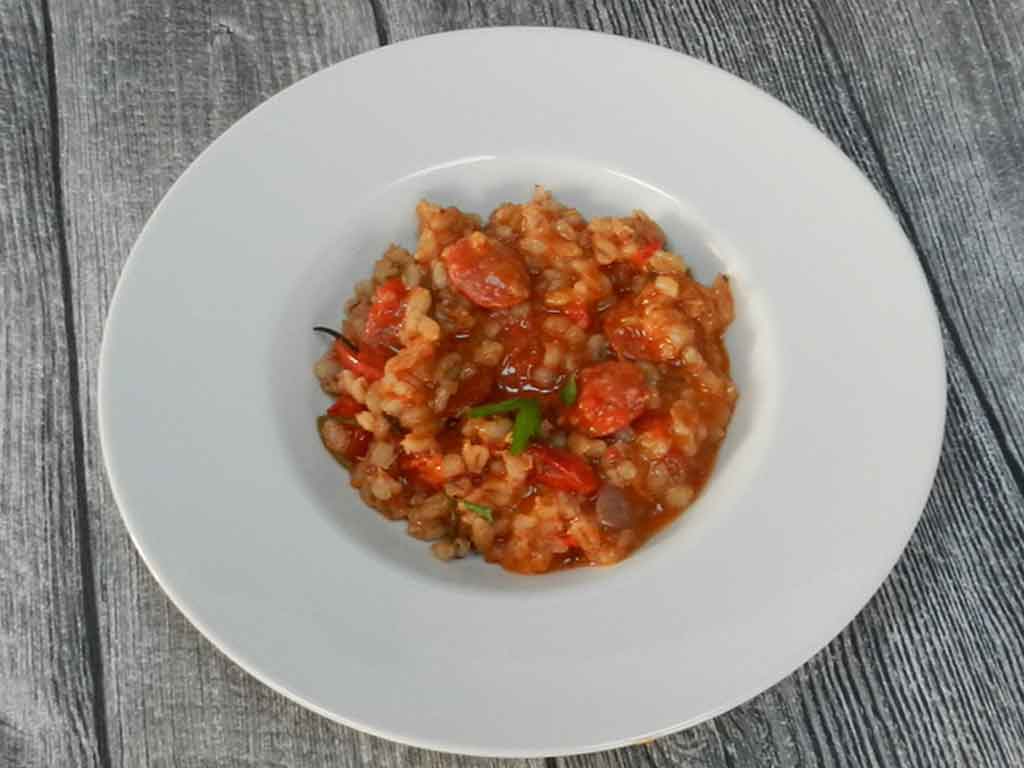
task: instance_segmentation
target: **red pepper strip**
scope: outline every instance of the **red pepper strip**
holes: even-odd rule
[[[589,464],[576,455],[567,451],[537,444],[533,444],[528,451],[534,460],[533,474],[536,480],[540,483],[556,489],[590,495],[596,492],[599,486],[598,478]]]
[[[654,253],[663,248],[664,244],[660,242],[656,241],[640,248],[635,254],[633,258],[634,263],[640,266],[646,265],[646,263]]]
[[[395,346],[398,342],[398,334],[404,319],[407,290],[401,278],[396,277],[387,280],[377,287],[366,322],[363,337],[363,341],[370,345],[383,346]]]
[[[347,395],[341,395],[327,410],[327,415],[336,418],[351,418],[363,410],[363,406],[351,397]]]
[[[384,366],[388,358],[385,352],[372,348],[368,348],[356,353],[342,341],[339,339],[334,342],[334,352],[335,356],[343,367],[351,371],[357,376],[366,378],[369,382],[381,379],[384,374]]]

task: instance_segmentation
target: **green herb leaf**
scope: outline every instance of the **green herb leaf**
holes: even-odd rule
[[[578,394],[578,390],[575,373],[572,373],[562,387],[559,394],[562,403],[567,406],[571,406],[576,402]]]
[[[535,401],[528,398],[516,398],[500,402],[478,406],[469,409],[468,414],[470,418],[485,418],[494,415],[518,411],[526,405]]]
[[[532,398],[516,398],[502,402],[478,406],[470,409],[468,413],[470,418],[485,418],[493,415],[512,412],[516,413],[510,450],[513,455],[518,455],[524,452],[530,439],[538,432],[541,420],[541,410],[538,401]]]
[[[493,512],[491,508],[463,500],[460,502],[462,506],[490,522],[493,522]]]
[[[525,399],[524,403],[518,410],[514,424],[510,451],[511,455],[519,455],[524,452],[531,438],[538,432],[541,421],[541,412],[538,402],[532,399]]]

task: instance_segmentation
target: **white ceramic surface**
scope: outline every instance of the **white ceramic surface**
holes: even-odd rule
[[[674,731],[721,713],[773,684],[809,658],[849,622],[883,581],[907,542],[928,494],[940,450],[945,400],[944,362],[936,315],[914,253],[888,209],[855,167],[811,126],[767,95],[717,69],[667,50],[608,36],[554,29],[500,29],[425,37],[356,57],[298,83],[248,115],[203,153],[168,193],[141,235],[121,278],[108,319],[100,368],[100,427],[111,483],[128,529],[157,580],[191,621],[233,660],[270,686],[317,712],[374,734],[434,749],[493,755],[552,755],[601,749]],[[738,318],[728,338],[741,399],[717,469],[704,495],[680,520],[619,566],[534,577],[514,576],[474,559],[443,565],[424,546],[361,505],[316,437],[314,419],[327,403],[310,372],[325,343],[309,327],[339,322],[344,301],[390,240],[414,244],[414,203],[422,195],[484,213],[501,201],[526,197],[539,182],[588,215],[647,209],[705,282],[723,270],[733,279]]]

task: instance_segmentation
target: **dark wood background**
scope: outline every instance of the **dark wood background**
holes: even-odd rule
[[[628,766],[1024,766],[1024,334],[1024,4],[1018,0],[750,0],[347,0],[0,0],[0,623],[0,767],[101,766],[564,766],[568,768]],[[95,421],[97,358],[104,316],[121,267],[144,221],[175,178],[208,143],[260,101],[307,74],[376,46],[441,30],[504,24],[561,25],[596,29],[655,42],[714,63],[771,92],[822,129],[862,168],[899,216],[919,255],[941,315],[948,366],[949,408],[943,459],[928,507],[902,560],[874,599],[836,640],[790,678],[709,724],[646,745],[567,760],[495,761],[440,755],[369,737],[315,716],[261,686],[213,649],[167,601],[133,549],[104,480]]]

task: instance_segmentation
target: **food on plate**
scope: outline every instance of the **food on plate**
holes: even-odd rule
[[[334,399],[318,422],[323,445],[351,472],[351,482],[366,503],[391,520],[405,520],[410,536],[431,541],[434,554],[445,561],[475,552],[513,572],[540,573],[573,566],[617,563],[690,505],[709,478],[737,399],[723,337],[735,314],[728,278],[721,274],[708,287],[695,280],[681,257],[669,250],[662,229],[640,210],[627,217],[586,219],[539,187],[528,203],[500,205],[484,223],[477,215],[423,201],[416,208],[420,233],[414,253],[392,244],[376,264],[371,279],[358,284],[340,329],[316,327],[329,335],[330,347],[314,368],[323,390]]]

